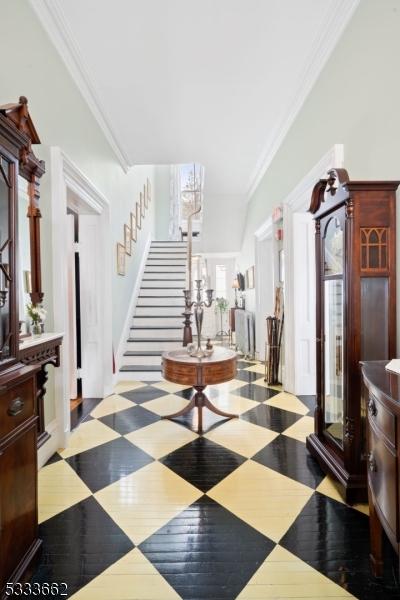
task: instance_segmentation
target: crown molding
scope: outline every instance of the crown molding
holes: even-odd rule
[[[118,143],[117,138],[114,134],[105,110],[97,94],[89,73],[81,56],[78,45],[65,19],[59,0],[28,0],[43,27],[64,63],[102,131],[123,170],[127,172],[131,166],[127,157]]]
[[[360,0],[337,0],[335,8],[331,13],[314,44],[308,64],[300,80],[300,84],[293,96],[290,104],[290,108],[278,124],[272,137],[264,149],[251,177],[246,197],[248,203],[271,163],[302,107],[350,20],[359,4]]]
[[[95,214],[101,214],[104,208],[108,207],[109,203],[107,199],[104,195],[61,149],[59,150],[62,161],[62,166],[65,182],[68,188],[72,191],[87,204],[87,206],[91,208]]]

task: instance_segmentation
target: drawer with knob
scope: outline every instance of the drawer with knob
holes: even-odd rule
[[[36,393],[35,378],[31,378],[12,387],[7,387],[0,390],[0,440],[27,419],[35,414],[35,397]]]
[[[395,445],[395,431],[396,417],[370,392],[367,399],[367,404],[368,418],[373,425],[379,429],[382,434],[386,437],[391,444]]]
[[[390,528],[393,538],[398,540],[399,528],[397,511],[398,497],[396,485],[397,461],[397,457],[395,452],[380,433],[379,430],[370,423],[368,430],[368,453],[367,460],[368,480],[375,499],[376,504],[386,521],[386,527]]]

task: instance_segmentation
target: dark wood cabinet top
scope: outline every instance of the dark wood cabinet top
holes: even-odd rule
[[[389,361],[367,361],[361,363],[361,367],[363,378],[369,389],[379,400],[388,402],[391,406],[393,410],[400,414],[400,375],[385,369],[385,368]]]

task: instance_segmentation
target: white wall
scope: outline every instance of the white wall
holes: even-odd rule
[[[155,218],[155,236],[157,240],[169,240],[170,201],[171,165],[158,165],[156,169],[154,181],[154,192],[157,204]]]
[[[398,0],[363,0],[323,71],[279,150],[252,197],[248,206],[239,262],[242,272],[254,262],[254,233],[271,213],[273,207],[280,204],[296,185],[335,143],[344,143],[345,165],[352,179],[400,179],[400,155],[399,151],[400,131],[400,80],[397,75],[400,52],[400,13]],[[400,258],[400,235],[398,239]]]
[[[21,94],[28,97],[30,111],[43,145],[35,150],[39,157],[48,159],[48,146],[59,146],[75,164],[105,196],[110,204],[111,236],[111,251],[114,265],[116,261],[115,242],[123,240],[123,223],[129,224],[129,214],[147,177],[151,178],[154,200],[150,213],[145,222],[145,230],[155,230],[154,216],[156,199],[155,167],[135,166],[126,174],[117,161],[112,150],[61,60],[26,0],[12,0],[2,12],[0,23],[0,48],[3,56],[7,56],[7,67],[2,70],[0,90],[0,104],[17,101]],[[118,343],[126,314],[143,246],[144,232],[139,237],[135,255],[131,258],[127,257],[127,277],[118,276],[115,267],[112,272],[113,332],[114,347]],[[47,172],[42,179],[41,194],[42,220],[42,271],[45,305],[48,310],[47,330],[51,330],[53,325],[52,308],[45,291],[52,288],[51,239],[51,222],[49,216],[50,180],[48,163]],[[46,403],[46,422],[51,421],[54,416],[51,381],[49,381]],[[16,44],[16,35],[24,44]]]

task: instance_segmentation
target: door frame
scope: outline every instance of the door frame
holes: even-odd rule
[[[64,334],[63,343],[61,347],[61,367],[55,370],[56,417],[60,434],[60,446],[66,446],[70,430],[70,416],[69,379],[71,367],[68,349],[71,342],[68,325],[69,319],[67,293],[68,289],[67,256],[68,243],[67,232],[67,206],[83,213],[95,215],[98,219],[98,233],[96,246],[93,250],[94,263],[102,266],[96,270],[100,274],[99,293],[95,295],[96,309],[99,315],[99,321],[102,325],[97,332],[99,345],[101,345],[101,361],[95,365],[99,379],[103,397],[111,393],[113,388],[112,355],[112,305],[111,252],[110,209],[108,200],[59,147],[51,147],[50,152],[52,227],[53,269],[52,301],[54,312],[54,329]],[[69,191],[73,201],[67,199]]]
[[[297,313],[297,308],[304,309],[304,305],[296,305],[296,299],[304,295],[304,287],[308,281],[314,290],[315,286],[315,261],[310,260],[310,252],[314,247],[314,233],[305,243],[301,243],[301,238],[304,234],[304,223],[292,216],[296,213],[304,213],[308,211],[312,190],[318,180],[325,177],[328,170],[332,168],[340,168],[344,166],[344,144],[335,144],[328,151],[313,167],[283,201],[283,222],[284,238],[283,242],[285,259],[285,334],[284,338],[285,354],[285,366],[284,389],[296,395],[309,394],[310,386],[303,387],[305,379],[302,375],[302,370],[304,366],[302,354],[302,333],[298,322],[303,316]],[[309,338],[312,339],[313,348],[310,349],[310,361],[314,363],[311,367],[315,370],[315,319],[314,323],[310,322]],[[296,276],[295,262],[303,264],[307,272],[301,277]],[[309,300],[313,305],[311,311],[315,310],[315,291],[306,290]],[[315,386],[311,391],[315,394]],[[293,259],[296,251],[296,261]]]
[[[270,217],[255,231],[255,270],[256,274],[255,297],[255,310],[256,316],[255,320],[256,326],[256,355],[259,360],[265,360],[266,326],[266,321],[267,313],[273,316],[274,304],[274,292],[277,279],[276,266],[274,256],[274,250],[273,227],[272,218]],[[265,310],[265,306],[268,304],[263,297],[264,291],[268,291],[269,300],[271,304],[271,311]],[[265,256],[265,245],[267,241],[271,247],[270,257]]]

